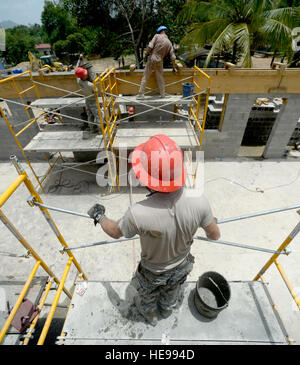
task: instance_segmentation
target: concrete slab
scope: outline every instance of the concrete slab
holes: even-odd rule
[[[31,103],[31,106],[39,108],[58,108],[70,106],[71,108],[81,107],[81,108],[85,106],[85,101],[83,98],[79,97],[72,97],[70,98],[43,98],[35,100]]]
[[[53,131],[49,132],[45,131],[40,132],[25,146],[24,150],[30,152],[47,152],[82,151],[99,151],[104,149],[104,145],[103,138],[100,134],[93,134],[87,139],[82,139],[83,133],[82,131],[69,131],[63,130],[61,131]]]
[[[146,104],[152,106],[159,106],[165,104],[185,104],[190,105],[193,101],[190,99],[185,99],[180,95],[167,95],[163,98],[162,98],[158,95],[153,95],[155,96],[149,95],[150,96],[146,95],[144,99],[137,99],[137,98],[136,94],[132,96],[120,96],[116,98],[115,103],[121,105],[137,105]]]
[[[124,148],[132,149],[140,144],[145,142],[152,136],[158,134],[166,134],[171,138],[182,148],[197,148],[199,145],[194,131],[189,122],[183,121],[169,122],[143,122],[121,123],[118,128],[113,143],[113,147],[117,149]]]
[[[67,318],[62,331],[67,333],[64,343],[68,345],[107,344],[129,345],[144,344],[162,344],[163,334],[169,335],[171,345],[178,344],[262,344],[286,344],[287,342],[281,327],[266,293],[267,288],[259,282],[230,282],[231,294],[229,306],[214,319],[208,319],[199,314],[194,303],[195,282],[186,282],[185,294],[180,308],[173,311],[172,315],[165,319],[160,318],[157,325],[153,327],[145,322],[132,304],[135,291],[134,287],[128,282],[87,282],[86,291],[82,296],[75,292]],[[82,282],[76,283],[76,291],[82,286]]]
[[[265,210],[300,204],[300,158],[290,157],[283,159],[268,160],[248,158],[222,159],[205,160],[199,175],[202,179],[204,192],[210,202],[214,214],[218,219],[222,219]],[[115,193],[108,187],[101,187],[96,184],[97,168],[93,169],[74,164],[71,168],[63,170],[63,166],[56,166],[46,182],[45,193],[39,192],[45,204],[84,213],[95,203],[105,204],[107,216],[116,220],[122,217],[130,205],[129,187],[125,186]],[[30,192],[22,185],[1,209],[56,275],[60,279],[69,256],[58,253],[61,246],[59,242],[38,208],[32,208],[26,202]],[[229,281],[251,281],[271,256],[265,253],[195,240],[191,251],[195,258],[194,269],[188,277],[188,281],[196,281],[203,272],[213,270],[221,273]],[[98,246],[72,251],[90,281],[130,281],[139,261],[140,255],[139,240]],[[293,229],[299,221],[299,215],[294,211],[283,212],[220,225],[221,239],[228,241],[272,249],[277,249]],[[270,292],[289,335],[298,345],[300,342],[300,312],[274,265],[264,276]],[[64,238],[70,247],[93,242],[98,242],[109,238],[101,229],[88,219],[52,211],[50,213]],[[279,260],[296,292],[300,298],[300,275],[299,271],[300,249],[300,238],[298,234],[289,246],[292,252],[289,256],[280,256]],[[27,277],[34,264],[33,259],[26,259],[0,256],[0,275],[6,276],[8,272],[15,277]],[[5,226],[0,223],[0,252],[12,252],[19,255],[24,253],[23,247]],[[15,169],[8,163],[0,163],[0,193],[4,192],[17,176]],[[135,187],[132,194],[133,203],[145,199],[147,192],[143,187]],[[33,166],[38,175],[43,175],[48,168],[49,164],[33,162]],[[72,265],[66,284],[68,289],[72,286],[76,270]],[[26,163],[21,163],[36,187],[37,183]],[[59,303],[69,304],[66,297],[63,293]],[[46,275],[43,270],[39,269],[37,275]],[[197,234],[204,235],[204,230],[198,229]],[[123,327],[120,321],[118,328]],[[73,170],[77,167],[81,171]],[[51,301],[47,299],[48,306]]]

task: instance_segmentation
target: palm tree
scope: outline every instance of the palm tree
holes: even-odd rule
[[[231,62],[236,63],[240,57],[242,67],[251,67],[251,53],[258,45],[269,45],[274,52],[281,52],[291,59],[293,54],[292,49],[292,38],[291,33],[293,28],[300,24],[300,8],[291,7],[277,8],[277,2],[270,0],[212,0],[208,1],[188,0],[179,16],[180,21],[187,22],[193,22],[187,34],[180,43],[191,49],[195,44],[202,48],[205,44],[213,43],[212,47],[206,59],[204,67],[207,67],[212,57],[217,54],[225,50],[230,50],[232,55]]]

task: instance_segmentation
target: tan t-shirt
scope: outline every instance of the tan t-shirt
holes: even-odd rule
[[[97,77],[97,76],[93,68],[92,64],[88,63],[85,63],[84,60],[80,59],[79,59],[76,65],[76,69],[78,67],[83,67],[87,69],[88,73],[88,79],[86,80],[82,80],[79,78],[77,78],[77,82],[81,88],[85,96],[89,96],[93,94],[94,94],[94,86],[92,81]],[[91,97],[90,100],[92,100]]]
[[[182,188],[172,193],[157,193],[152,195],[146,199],[131,206],[120,221],[119,226],[121,231],[126,238],[130,238],[136,235],[140,235],[141,249],[141,265],[154,273],[158,273],[172,269],[181,263],[189,253],[194,235],[199,227],[206,227],[211,224],[213,220],[213,216],[211,208],[207,198],[203,195],[197,197],[189,195],[186,189]]]
[[[171,60],[175,60],[176,58],[171,41],[169,39],[166,34],[156,34],[150,42],[148,46],[150,48],[152,48],[151,56],[150,58],[151,62],[162,62],[164,57],[168,54],[170,53],[170,56]]]

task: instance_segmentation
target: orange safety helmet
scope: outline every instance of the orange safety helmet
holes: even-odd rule
[[[182,151],[172,139],[165,135],[156,135],[151,137],[150,137],[148,141],[136,147],[132,155],[132,165],[136,176],[142,184],[153,190],[165,193],[175,191],[182,187],[185,182],[187,174]]]
[[[88,75],[88,71],[85,68],[80,67],[76,68],[75,73],[75,74],[77,78],[81,78]]]

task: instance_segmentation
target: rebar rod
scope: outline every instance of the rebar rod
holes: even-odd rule
[[[245,215],[235,217],[231,218],[223,219],[221,220],[217,219],[217,224],[221,224],[239,220],[246,219],[259,216],[266,215],[289,210],[296,209],[300,208],[300,205],[299,205],[290,206],[290,207],[274,209],[260,212],[253,213]]]
[[[291,253],[292,252],[288,250],[284,251],[277,251],[265,248],[257,247],[258,246],[253,246],[242,244],[236,243],[220,240],[212,240],[208,238],[199,236],[194,236],[194,239],[196,239],[214,243],[228,245],[241,248],[253,250],[270,253],[277,254],[282,254],[287,255]]]

